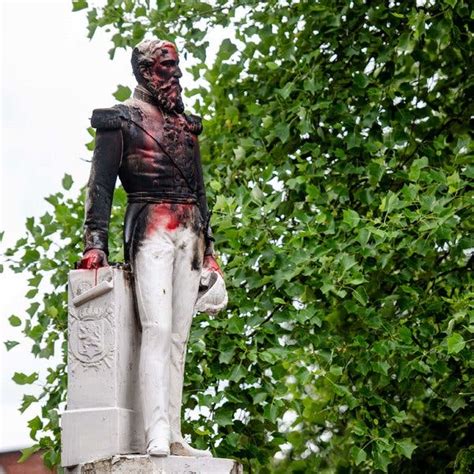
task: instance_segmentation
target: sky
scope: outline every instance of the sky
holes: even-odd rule
[[[50,207],[43,197],[60,190],[62,178],[66,172],[74,178],[73,194],[87,182],[90,164],[82,160],[91,158],[85,146],[90,140],[87,129],[93,108],[108,107],[116,103],[112,95],[119,83],[133,88],[135,83],[129,61],[130,52],[118,51],[113,62],[108,55],[111,44],[105,33],[98,32],[91,42],[87,37],[85,12],[73,13],[70,0],[0,0],[1,37],[0,42],[0,100],[1,116],[0,139],[0,230],[6,231],[1,252],[22,236],[26,218],[30,216],[40,216]],[[14,372],[44,371],[52,362],[36,359],[30,352],[30,343],[23,339],[23,343],[6,353],[3,340],[21,340],[21,332],[8,324],[8,318],[12,313],[21,317],[28,305],[24,297],[26,276],[5,271],[0,277],[2,299],[0,325],[0,452],[27,447],[32,444],[26,422],[37,414],[32,407],[22,416],[18,410],[23,393],[34,393],[40,389],[41,377],[37,386],[18,386],[10,379]],[[185,87],[190,78],[185,75],[182,81]]]

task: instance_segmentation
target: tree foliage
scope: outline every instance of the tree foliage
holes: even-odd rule
[[[211,446],[217,456],[240,458],[251,472],[468,472],[472,467],[472,349],[474,322],[472,299],[472,180],[474,176],[469,120],[473,113],[472,36],[469,3],[459,0],[432,2],[298,1],[182,1],[109,0],[100,7],[89,7],[87,1],[73,2],[75,10],[87,10],[90,38],[99,27],[111,31],[114,50],[135,45],[148,33],[173,40],[196,60],[190,70],[197,86],[187,94],[206,121],[202,146],[209,200],[214,211],[212,222],[230,293],[229,311],[216,317],[197,315],[188,349],[185,408],[208,407],[209,415],[183,424],[197,447]],[[27,222],[28,235],[9,254],[21,258],[15,269],[32,272],[30,297],[39,301],[20,321],[13,319],[34,342],[33,353],[48,357],[54,352],[54,343],[64,331],[67,317],[64,288],[68,269],[79,256],[82,201],[64,200],[60,193],[49,198],[56,214]],[[57,414],[51,415],[56,403],[64,398],[65,373],[63,364],[51,372],[42,419],[35,424],[35,433],[52,428],[53,434],[38,441],[50,449],[51,461],[57,462]],[[121,251],[120,228],[125,198],[120,190],[115,201],[111,248],[118,259]],[[208,32],[216,28],[226,33],[212,65],[204,62],[209,44]],[[48,273],[55,292],[36,295],[37,282]],[[54,231],[67,244],[50,254]]]

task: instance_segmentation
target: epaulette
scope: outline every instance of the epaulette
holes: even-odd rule
[[[203,129],[202,122],[202,118],[196,115],[189,115],[185,114],[185,116],[188,126],[189,130],[194,134],[197,135],[201,134],[201,133]]]
[[[123,117],[123,112],[117,107],[111,108],[102,108],[93,110],[91,121],[91,127],[98,129],[117,129],[121,127],[121,121]]]

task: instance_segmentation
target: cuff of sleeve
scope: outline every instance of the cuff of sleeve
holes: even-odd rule
[[[212,241],[207,241],[206,250],[205,248],[204,256],[214,255],[214,246]]]
[[[93,231],[85,234],[84,241],[85,245],[84,246],[84,253],[92,249],[98,249],[104,251],[108,257],[107,235],[103,235],[103,232]]]

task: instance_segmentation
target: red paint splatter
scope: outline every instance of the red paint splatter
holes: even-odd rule
[[[213,271],[220,273],[223,277],[223,273],[220,267],[215,259],[213,255],[206,255],[204,259],[203,267]]]
[[[174,231],[180,226],[191,222],[193,214],[194,204],[178,203],[160,203],[152,206],[149,214],[146,229],[146,235],[151,236],[158,228]]]

